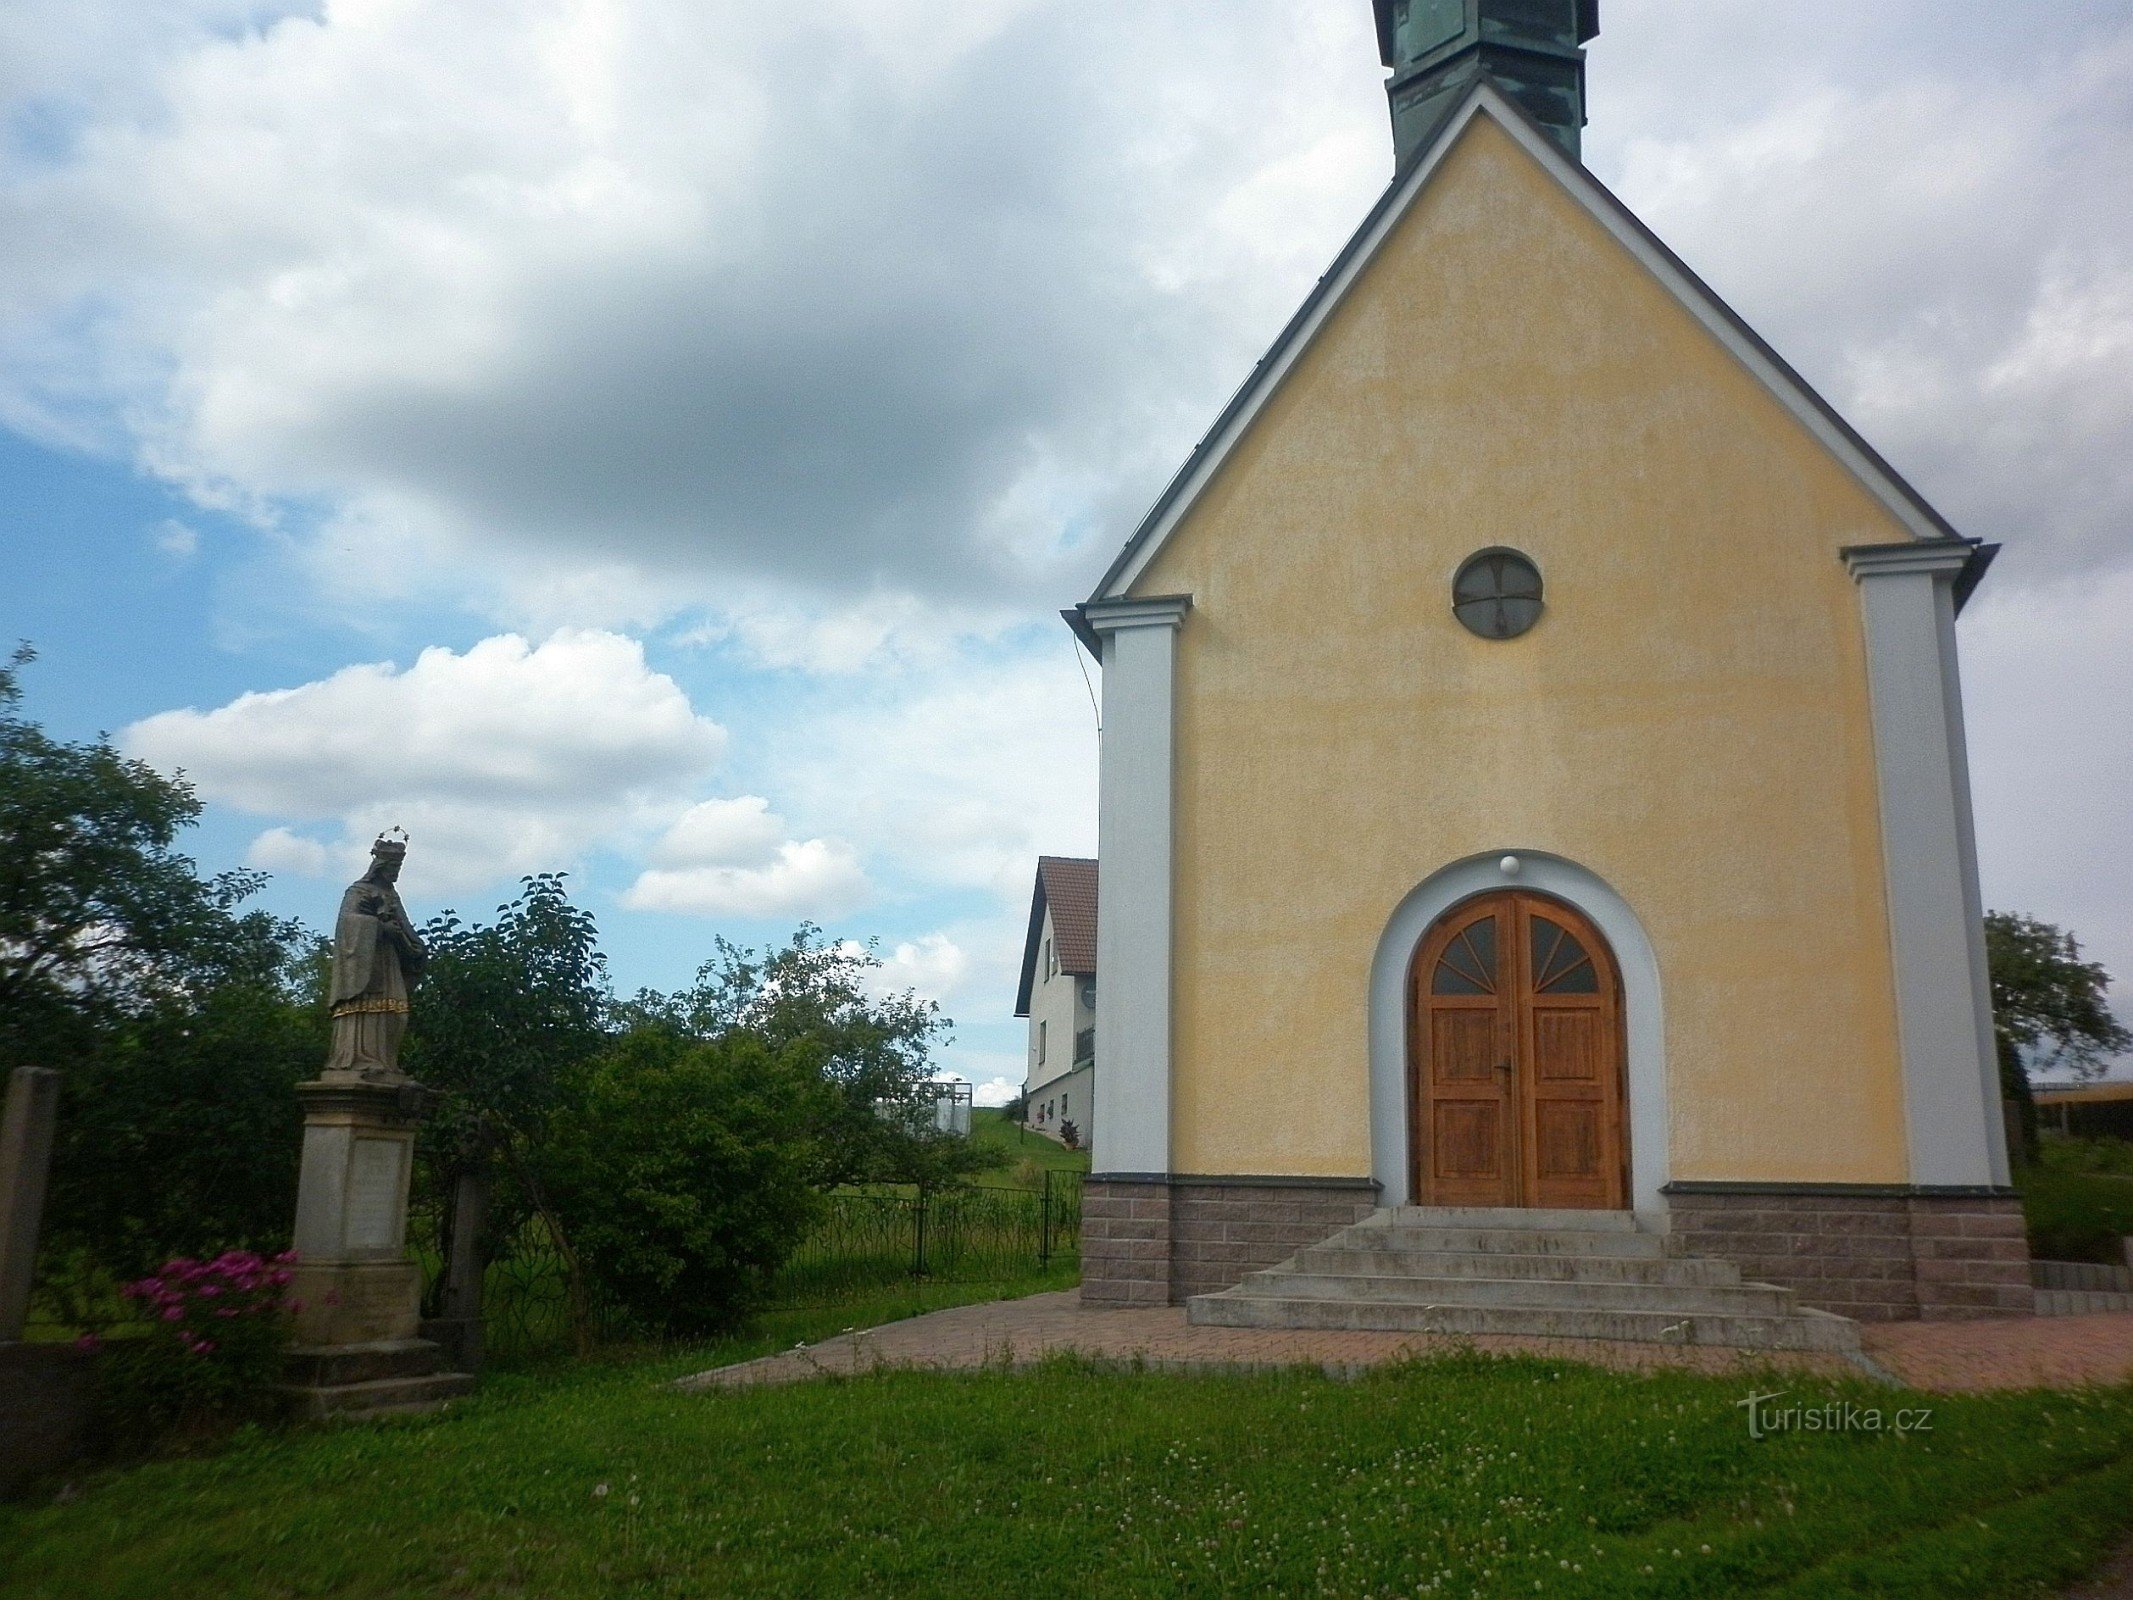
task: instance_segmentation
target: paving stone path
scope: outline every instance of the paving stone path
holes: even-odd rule
[[[1310,1365],[1341,1374],[1406,1357],[1461,1348],[1577,1360],[1628,1371],[1667,1367],[1713,1372],[1776,1368],[1855,1376],[1859,1369],[1841,1355],[1518,1337],[1192,1327],[1179,1307],[1119,1309],[1083,1307],[1075,1290],[936,1311],[679,1380],[682,1388],[699,1389],[790,1382],[827,1374],[850,1374],[885,1368],[972,1369],[987,1365],[1022,1366],[1059,1351],[1167,1370],[1228,1370]],[[1917,1387],[1946,1391],[2133,1381],[2133,1314],[1975,1322],[1867,1325],[1866,1354],[1874,1365]]]

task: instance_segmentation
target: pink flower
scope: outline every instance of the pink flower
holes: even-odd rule
[[[183,1307],[175,1305],[165,1307],[161,1314],[162,1321],[179,1321],[183,1316]]]
[[[217,1285],[209,1284],[200,1288],[198,1292],[202,1298],[216,1298],[222,1293],[222,1289]]]
[[[102,1339],[92,1331],[81,1335],[73,1344],[76,1349],[85,1353],[93,1353],[102,1348]]]
[[[216,1347],[214,1340],[200,1339],[192,1346],[194,1353],[201,1355],[211,1354]]]
[[[272,1258],[277,1265],[283,1265],[294,1264],[300,1259],[299,1252],[294,1249],[290,1249],[279,1254]]]
[[[290,1299],[284,1303],[284,1309],[292,1315],[301,1313],[305,1308],[305,1303],[300,1299]]]
[[[270,1285],[277,1287],[285,1285],[291,1281],[294,1274],[285,1267],[268,1273],[265,1280]]]
[[[228,1319],[237,1317],[242,1314],[239,1309],[232,1307],[226,1307],[215,1310],[214,1315],[220,1318]]]
[[[196,1267],[196,1263],[188,1258],[173,1258],[160,1269],[159,1277],[180,1277]]]

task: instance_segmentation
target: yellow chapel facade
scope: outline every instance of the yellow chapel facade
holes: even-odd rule
[[[1576,123],[1483,65],[1444,91],[1384,197],[1070,623],[1104,668],[1096,1052],[1103,1106],[1086,1217],[1084,1296],[1129,1304],[1210,1294],[1387,1207],[1608,1211],[1851,1317],[2002,1314],[2028,1304],[1993,1053],[1954,626],[1993,549],[1956,533],[1576,160]]]

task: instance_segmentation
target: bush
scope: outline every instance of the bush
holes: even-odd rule
[[[147,1323],[140,1335],[115,1339],[105,1348],[98,1369],[99,1411],[112,1443],[140,1446],[172,1434],[197,1433],[271,1414],[288,1336],[288,1315],[299,1307],[284,1296],[295,1258],[293,1251],[268,1260],[250,1251],[229,1251],[211,1261],[171,1260],[156,1273],[126,1286],[122,1295],[138,1304]]]
[[[540,1164],[546,1187],[590,1283],[608,1302],[651,1330],[694,1335],[729,1327],[761,1301],[769,1279],[787,1260],[816,1216],[819,1200],[808,1184],[814,1153],[809,1122],[813,1076],[804,1050],[772,1052],[761,1040],[738,1030],[713,1041],[694,1041],[657,1024],[637,1027],[588,1069],[553,1124]]]
[[[2123,1263],[2121,1238],[2133,1235],[2133,1146],[2124,1141],[2068,1139],[2048,1136],[2042,1142],[2037,1162],[2016,1172],[2016,1181],[2022,1192],[2031,1252],[2041,1260]]]

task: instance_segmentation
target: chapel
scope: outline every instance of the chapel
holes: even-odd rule
[[[1599,30],[1597,0],[1375,0],[1396,164],[1392,182],[1068,622],[1102,669],[1095,1043],[1098,1107],[1083,1243],[1086,1301],[1189,1304],[1196,1322],[1567,1333],[1843,1348],[1856,1319],[2013,1314],[2032,1303],[1995,1067],[1956,650],[1956,620],[1996,548],[1956,530],[1581,163],[1586,47]]]

